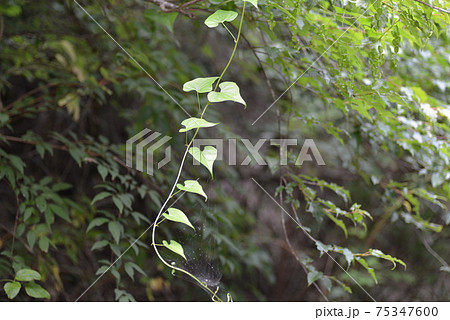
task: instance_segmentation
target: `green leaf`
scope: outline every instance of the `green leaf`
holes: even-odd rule
[[[144,276],[146,276],[145,272],[137,265],[134,263],[130,261],[131,262],[127,262],[124,267],[127,274],[134,280],[134,276],[136,270],[137,271]]]
[[[393,266],[392,270],[395,269],[397,263],[401,264],[406,270],[406,265],[403,261],[399,259],[383,253],[383,252],[377,249],[369,249],[369,253],[374,256],[380,258],[387,260],[391,262],[392,262]]]
[[[7,282],[4,286],[4,290],[7,295],[9,299],[14,299],[18,294],[21,288],[21,284],[18,282]]]
[[[308,272],[307,278],[308,286],[309,286],[314,282],[322,278],[323,277],[323,273],[319,271],[315,270]]]
[[[183,191],[194,193],[201,195],[204,197],[205,197],[205,201],[207,200],[207,196],[204,192],[201,186],[197,181],[193,180],[187,180],[184,182],[184,186],[180,184],[177,184],[177,188]]]
[[[159,10],[148,9],[144,11],[144,16],[145,18],[154,22],[162,25],[166,27],[169,31],[173,33],[173,29],[174,23],[178,15],[178,12],[163,12]]]
[[[187,217],[181,210],[174,208],[170,208],[166,211],[168,211],[168,214],[164,213],[163,216],[167,219],[175,222],[179,222],[187,225],[193,229],[195,230],[194,226],[191,223]]]
[[[326,210],[324,210],[325,213],[328,217],[330,219],[338,226],[343,230],[346,238],[347,238],[348,234],[346,227],[343,221],[333,216],[334,215],[330,213]]]
[[[121,234],[122,226],[119,222],[115,221],[112,221],[108,223],[108,228],[114,239],[116,243],[119,243]]]
[[[3,113],[1,114],[0,115],[0,127],[4,125],[8,122],[10,118],[7,114]]]
[[[213,90],[213,83],[220,77],[208,77],[206,78],[197,78],[187,82],[183,85],[183,91],[188,92],[193,90],[197,92],[198,93],[207,93]]]
[[[39,239],[39,248],[44,252],[48,252],[48,250],[50,242],[49,238],[45,237],[43,237]]]
[[[104,247],[110,243],[106,240],[101,240],[96,242],[92,245],[91,250],[92,251],[93,251],[97,249],[100,249]]]
[[[44,289],[39,285],[35,283],[27,283],[25,286],[25,290],[27,294],[31,297],[36,298],[41,298],[50,299],[50,294]]]
[[[219,85],[219,88],[222,90],[219,92],[210,92],[207,97],[208,97],[209,102],[213,103],[218,102],[230,101],[237,102],[243,104],[246,108],[246,103],[241,97],[239,88],[236,83],[232,82],[224,82]]]
[[[69,148],[69,152],[72,157],[77,163],[79,167],[81,167],[81,163],[87,156],[87,154],[82,149],[74,146]]]
[[[22,9],[20,6],[16,5],[6,5],[5,7],[1,6],[0,7],[0,14],[3,14],[3,12],[6,16],[15,17],[21,14],[22,10]]]
[[[18,271],[17,272],[15,276],[15,280],[20,281],[26,281],[39,280],[41,279],[41,275],[37,271],[30,269],[22,269]]]
[[[217,157],[217,149],[211,146],[206,146],[202,152],[198,147],[193,147],[189,149],[189,152],[194,158],[196,160],[206,167],[209,171],[212,177],[213,177],[213,164]]]
[[[64,206],[64,207],[53,204],[49,204],[48,206],[49,210],[64,220],[68,222],[72,222],[71,221],[67,208],[67,207]]]
[[[36,205],[40,212],[45,212],[45,211],[47,207],[47,203],[44,198],[45,197],[40,196],[36,198]]]
[[[238,15],[238,13],[233,11],[223,10],[218,10],[208,17],[204,22],[209,28],[214,28],[218,26],[218,25],[227,21],[230,22],[234,20]]]
[[[124,208],[124,204],[123,204],[122,200],[115,196],[114,195],[112,199],[114,204],[115,204],[118,209],[120,213],[122,213]]]
[[[52,186],[52,190],[56,192],[61,191],[67,190],[72,188],[72,185],[68,183],[62,182],[58,182]]]
[[[27,232],[27,242],[30,248],[33,249],[34,246],[37,238],[37,235],[35,231],[31,230]]]
[[[98,165],[97,168],[98,171],[101,176],[103,181],[105,181],[106,175],[107,177],[108,172],[107,168],[102,165]]]
[[[258,0],[242,0],[245,2],[249,2],[254,6],[257,8],[258,8]]]
[[[111,194],[111,193],[104,191],[102,192],[101,192],[95,196],[91,202],[91,204],[97,203],[96,202],[106,198],[112,195]]]
[[[182,246],[177,242],[173,240],[170,240],[170,244],[165,240],[163,240],[163,245],[170,250],[181,256],[186,260],[187,260],[184,254],[184,251]]]
[[[125,270],[129,277],[134,281],[134,270],[133,266],[129,263],[126,263],[124,267]]]
[[[357,261],[365,268],[372,277],[376,284],[378,284],[378,282],[373,268],[369,267],[368,263],[362,258],[358,257],[357,256],[356,261]]]
[[[100,217],[101,218],[94,218],[89,224],[87,228],[86,233],[88,233],[92,228],[100,226],[109,221],[108,219]]]
[[[186,132],[193,129],[200,128],[204,128],[216,126],[219,123],[212,123],[207,121],[203,119],[193,117],[184,120],[181,123],[185,128],[180,129],[179,132]]]
[[[137,271],[144,276],[146,276],[145,272],[136,264],[133,262],[130,261],[125,264],[125,267],[126,269],[128,265],[128,268],[132,268],[136,271]]]

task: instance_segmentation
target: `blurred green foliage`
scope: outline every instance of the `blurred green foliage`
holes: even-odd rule
[[[450,7],[450,1],[434,1],[437,10],[413,0],[377,1],[266,0],[247,8],[241,46],[225,80],[237,82],[248,108],[228,108],[227,103],[210,109],[208,120],[222,123],[201,138],[283,138],[314,139],[327,165],[319,167],[312,162],[295,165],[298,150],[289,149],[287,166],[278,167],[279,148],[266,149],[265,158],[272,166],[230,166],[219,162],[214,169],[214,178],[204,187],[209,199],[207,205],[198,197],[185,195],[179,205],[199,232],[189,236],[180,228],[161,227],[161,234],[178,236],[188,259],[186,268],[204,280],[219,284],[237,300],[366,300],[370,299],[352,279],[356,279],[376,300],[449,300],[449,240],[450,121],[450,15],[437,9]],[[169,12],[149,1],[79,1],[83,7],[122,47],[121,49],[74,1],[6,0],[0,6],[0,277],[3,290],[0,300],[42,298],[57,301],[89,300],[100,301],[208,300],[200,288],[175,276],[155,257],[147,231],[173,183],[185,142],[180,123],[187,117],[174,100],[195,116],[198,98],[183,91],[183,84],[194,78],[216,76],[226,63],[234,43],[228,32],[236,33],[238,20],[227,23],[229,31],[221,27],[211,30],[202,22],[217,9],[239,11],[243,1],[202,1]],[[125,166],[125,140],[146,127],[172,137],[173,161],[150,177]],[[295,224],[250,178],[261,183],[295,220]],[[206,171],[191,165],[187,170],[193,176],[209,179]],[[174,97],[169,97],[146,72]],[[331,257],[345,268],[340,269]]]

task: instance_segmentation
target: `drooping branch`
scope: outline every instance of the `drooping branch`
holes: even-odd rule
[[[195,16],[187,11],[187,10],[191,9],[189,7],[203,0],[195,0],[189,1],[178,6],[169,1],[165,0],[148,0],[151,2],[160,7],[161,11],[166,12],[178,12],[189,17],[190,18],[195,18]]]
[[[450,14],[450,10],[443,9],[427,3],[419,0],[412,0],[414,1],[422,4],[431,8],[435,10],[449,14]]]

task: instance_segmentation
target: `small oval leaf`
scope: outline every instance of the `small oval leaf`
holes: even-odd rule
[[[15,280],[20,281],[25,281],[40,280],[41,278],[41,277],[40,273],[34,270],[30,269],[22,269],[18,271],[17,272],[15,276]]]
[[[50,294],[44,289],[39,285],[35,283],[27,283],[25,286],[25,290],[27,294],[31,297],[36,298],[41,298],[50,299]]]
[[[7,295],[9,299],[14,299],[18,294],[21,288],[21,284],[18,282],[7,282],[4,286],[4,290]]]

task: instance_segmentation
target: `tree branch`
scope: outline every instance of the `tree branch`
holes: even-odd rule
[[[178,6],[166,0],[148,0],[151,2],[160,7],[161,11],[169,13],[170,12],[178,12],[189,17],[190,18],[195,18],[195,16],[191,13],[187,12],[188,9],[189,11],[189,6],[193,5],[203,0],[192,0]]]
[[[425,2],[418,0],[412,0],[414,1],[422,4],[431,8],[435,10],[449,14],[450,14],[450,10],[443,9],[429,4]]]

